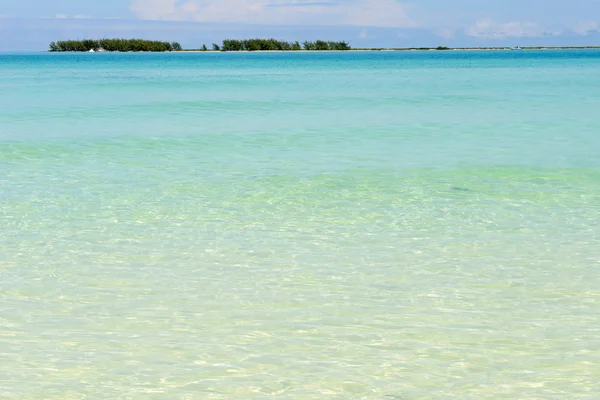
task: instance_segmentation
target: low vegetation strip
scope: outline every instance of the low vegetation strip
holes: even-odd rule
[[[71,40],[59,41],[50,43],[49,48],[50,52],[87,52],[92,51],[123,52],[150,52],[183,51],[181,45],[177,42],[154,41],[138,39],[102,39],[98,40],[86,39],[84,40]],[[333,51],[350,50],[351,48],[347,42],[341,41],[327,41],[319,40],[315,41],[293,42],[280,41],[275,39],[260,39],[235,40],[231,39],[223,40],[222,45],[212,44],[212,51],[298,51],[302,50],[317,51]],[[204,44],[200,50],[207,51],[207,47]]]
[[[51,52],[87,52],[91,51],[130,52],[155,52],[178,51],[182,50],[181,45],[177,42],[154,41],[138,39],[105,39],[95,40],[88,39],[84,40],[70,40],[54,42],[50,43],[49,47]]]
[[[230,39],[223,40],[221,45],[213,43],[211,49],[213,51],[233,52],[238,51],[342,51],[347,50],[370,51],[401,51],[414,50],[418,51],[441,50],[540,50],[599,49],[600,46],[538,47],[518,47],[514,48],[506,47],[453,48],[444,46],[430,47],[390,48],[353,48],[346,41],[325,41],[321,40],[300,42],[298,41],[290,42],[273,39],[264,39],[257,38],[244,40]],[[53,42],[49,44],[49,52],[83,52],[96,51],[119,52],[158,52],[181,51],[210,51],[206,44],[197,50],[185,49],[177,42],[158,41],[138,39],[102,39],[98,40],[86,39],[84,40],[69,40]]]
[[[317,51],[334,51],[351,50],[349,43],[343,41],[339,42],[318,40],[316,41],[305,41],[301,43],[297,41],[293,42],[280,41],[275,39],[256,39],[238,40],[228,39],[223,41],[222,46],[219,48],[223,51],[298,51],[302,50]]]

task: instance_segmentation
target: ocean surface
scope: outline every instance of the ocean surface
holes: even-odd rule
[[[600,391],[600,50],[575,51],[115,54],[0,54],[0,399],[8,399],[510,399],[599,399]]]

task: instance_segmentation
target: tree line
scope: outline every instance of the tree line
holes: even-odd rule
[[[52,52],[85,52],[102,50],[112,52],[156,52],[179,51],[183,50],[181,45],[177,42],[156,41],[137,39],[102,39],[98,40],[87,39],[83,40],[67,40],[54,42],[50,42],[49,49]],[[351,48],[347,42],[341,41],[322,41],[322,40],[298,42],[290,42],[273,39],[257,39],[236,40],[232,39],[224,40],[221,46],[217,44],[212,44],[212,51],[298,51],[302,50],[317,51],[350,50]],[[200,50],[205,51],[209,51],[205,44]]]
[[[223,41],[222,46],[213,45],[213,50],[230,51],[288,51],[311,50],[321,51],[342,50],[350,50],[351,48],[347,42],[342,41],[338,42],[317,40],[318,41],[306,41],[301,44],[299,41],[291,42],[281,41],[274,39],[257,39],[238,40],[228,39]]]
[[[103,39],[97,40],[87,39],[85,40],[69,40],[54,42],[50,43],[49,47],[51,52],[88,52],[91,50],[97,51],[101,49],[106,51],[129,52],[155,52],[178,51],[182,50],[182,46],[177,42],[156,41],[137,39]]]

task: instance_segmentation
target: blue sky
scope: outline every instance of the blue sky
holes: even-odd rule
[[[95,0],[0,0],[0,50],[41,50],[46,48],[49,41],[69,38],[100,37],[112,36],[154,38],[181,41],[184,47],[195,48],[225,39],[255,36],[271,36],[288,40],[299,40],[321,38],[330,40],[347,39],[354,47],[371,46],[389,46],[400,47],[445,45],[456,46],[553,45],[600,45],[600,0],[418,0],[408,1],[386,0]]]

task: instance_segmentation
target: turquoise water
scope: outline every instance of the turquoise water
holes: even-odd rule
[[[0,399],[598,399],[600,386],[600,51],[420,52],[261,54],[0,54]]]

